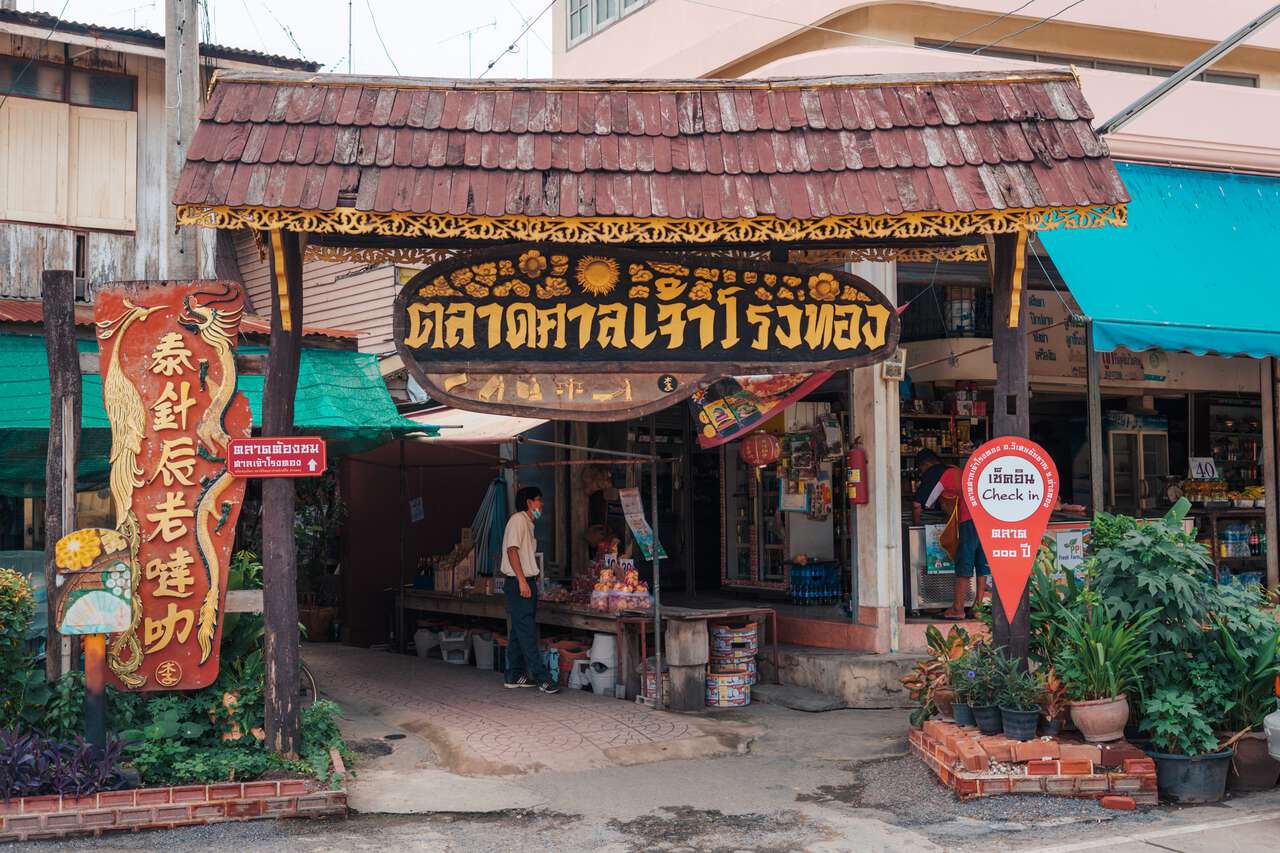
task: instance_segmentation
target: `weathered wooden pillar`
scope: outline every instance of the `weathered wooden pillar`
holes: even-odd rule
[[[996,384],[992,419],[993,437],[1006,436],[1029,437],[1028,343],[1026,334],[1026,301],[1024,287],[1027,233],[995,235],[988,244],[991,260],[993,299],[993,358],[996,364]],[[1006,617],[1007,602],[1002,602],[993,584],[993,641],[997,647],[1003,647],[1008,655],[1026,661],[1029,647],[1029,599],[1026,589],[1017,605],[1012,623]]]
[[[58,632],[55,612],[57,599],[54,557],[56,543],[61,537],[75,528],[75,475],[81,420],[82,390],[74,318],[74,280],[71,270],[44,271],[42,276],[43,318],[50,387],[50,407],[45,486],[45,548],[44,571],[47,605],[46,677],[52,682],[70,668],[70,660],[65,660],[62,638]]]
[[[296,756],[300,745],[298,696],[300,645],[298,625],[297,574],[294,530],[295,492],[292,478],[265,478],[262,483],[262,546],[265,630],[265,725],[269,747],[286,756]],[[262,436],[292,436],[301,345],[303,308],[302,273],[302,242],[299,234],[280,230],[270,232],[270,257],[272,280],[271,332],[263,397]]]
[[[1102,427],[1102,406],[1100,361],[1094,344],[1092,319],[1085,321],[1087,372],[1087,423],[1090,465],[1091,506],[1094,514],[1105,511],[1105,482],[1104,437]]]

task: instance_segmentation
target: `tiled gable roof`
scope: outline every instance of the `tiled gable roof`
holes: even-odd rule
[[[1071,72],[1022,72],[763,80],[621,81],[463,81],[248,72],[221,73],[212,90],[173,201],[181,205],[493,216],[817,219],[852,214],[941,213],[1122,204],[1128,198],[1104,144],[1091,128],[1092,113]]]

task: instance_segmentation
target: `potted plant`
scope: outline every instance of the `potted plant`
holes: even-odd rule
[[[1218,651],[1227,664],[1223,673],[1229,699],[1225,726],[1228,732],[1233,732],[1223,745],[1234,747],[1234,756],[1230,766],[1227,783],[1230,789],[1240,791],[1258,791],[1272,789],[1280,778],[1280,762],[1269,754],[1263,723],[1265,718],[1276,706],[1274,690],[1280,669],[1280,627],[1243,632],[1239,640],[1220,616],[1216,638]]]
[[[1059,734],[1064,716],[1068,711],[1069,702],[1064,684],[1053,666],[1037,671],[1041,689],[1041,709],[1044,719],[1042,730],[1045,735],[1054,736]]]
[[[1035,737],[1041,711],[1040,702],[1043,690],[1035,676],[1021,668],[1019,659],[1008,659],[1001,664],[999,675],[999,705],[1004,735],[1011,740],[1026,741]]]
[[[954,721],[961,726],[975,726],[971,703],[975,675],[974,668],[976,664],[974,652],[970,651],[949,663],[948,670],[948,682],[953,695],[952,705]]]
[[[1061,613],[1062,646],[1058,654],[1057,666],[1071,700],[1070,719],[1088,742],[1103,742],[1122,738],[1130,710],[1127,695],[1136,685],[1148,662],[1148,644],[1146,633],[1155,615],[1154,610],[1144,613],[1129,623],[1112,620],[1095,611],[1087,616],[1066,612]]]
[[[999,705],[1000,676],[1002,669],[1000,657],[996,651],[984,644],[975,647],[973,667],[963,674],[971,683],[969,697],[975,724],[985,736],[998,733],[1004,728]]]
[[[917,662],[909,674],[900,680],[912,699],[920,703],[912,715],[911,724],[917,727],[930,717],[935,715],[945,720],[952,720],[954,693],[950,686],[950,663],[965,654],[970,642],[968,631],[959,626],[953,626],[945,637],[936,626],[930,625],[925,633],[929,654],[927,658]]]
[[[1234,750],[1221,744],[1202,708],[1199,699],[1188,690],[1176,687],[1163,687],[1154,691],[1144,705],[1143,728],[1150,733],[1152,750],[1147,751],[1156,763],[1158,788],[1166,798],[1178,803],[1210,803],[1222,800]]]

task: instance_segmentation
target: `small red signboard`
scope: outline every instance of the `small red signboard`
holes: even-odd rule
[[[963,471],[964,495],[990,566],[995,587],[1008,621],[1012,623],[1050,516],[1059,498],[1058,475],[1054,461],[1043,448],[1028,439],[1006,436],[992,439],[972,453]]]
[[[227,452],[228,471],[235,477],[309,477],[322,475],[326,467],[326,444],[323,438],[312,436],[292,436],[288,437],[241,438],[232,440]]]

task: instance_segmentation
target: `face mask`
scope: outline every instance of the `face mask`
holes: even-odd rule
[[[536,521],[541,518],[542,513],[541,509],[536,508],[531,511],[532,518]]]

